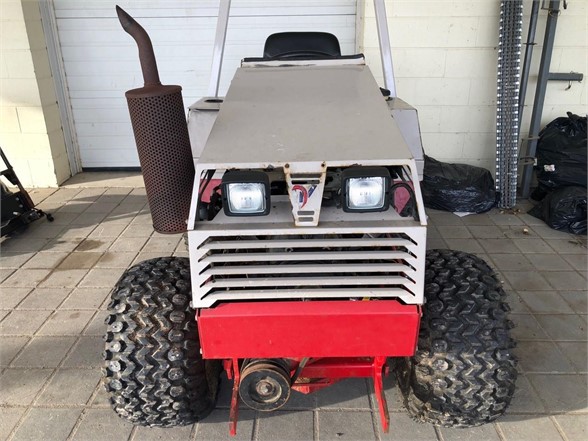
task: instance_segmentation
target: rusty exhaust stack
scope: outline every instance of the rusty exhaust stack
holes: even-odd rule
[[[147,33],[128,13],[116,5],[116,11],[123,29],[133,37],[137,44],[144,81],[144,87],[130,90],[125,93],[128,105],[154,228],[158,233],[180,233],[186,230],[195,173],[180,85],[161,85],[152,43]]]

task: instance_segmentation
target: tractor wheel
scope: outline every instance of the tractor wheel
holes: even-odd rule
[[[492,421],[504,413],[513,396],[517,374],[516,361],[510,350],[515,345],[508,333],[513,324],[505,317],[509,309],[505,301],[506,294],[491,268],[481,259],[471,254],[449,250],[432,250],[427,253],[425,277],[425,302],[420,328],[417,351],[414,357],[397,359],[395,368],[405,405],[413,418],[419,421],[447,427],[472,427]]]
[[[129,269],[122,275],[112,293],[108,309],[110,313],[106,320],[107,328],[103,370],[106,388],[113,408],[119,416],[137,425],[166,427],[191,424],[206,416],[213,409],[216,392],[216,384],[209,386],[211,372],[219,372],[207,365],[200,355],[200,347],[194,312],[189,309],[191,287],[190,282],[189,259],[185,258],[162,257],[145,261]]]

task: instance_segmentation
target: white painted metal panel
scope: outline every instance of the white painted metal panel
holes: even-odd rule
[[[122,30],[117,20],[113,2],[100,1],[54,0],[58,31],[83,167],[137,167],[138,161],[124,94],[125,90],[143,86],[135,42]],[[163,84],[178,84],[182,86],[186,107],[206,94],[209,79],[218,1],[206,0],[122,0],[117,3],[138,20],[151,35]],[[285,0],[280,2],[267,0],[233,0],[220,88],[221,96],[225,93],[242,57],[261,56],[266,37],[275,32],[284,31],[324,31],[333,33],[340,39],[343,54],[355,53],[355,28],[356,0]]]

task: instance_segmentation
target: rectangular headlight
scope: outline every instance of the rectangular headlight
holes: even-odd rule
[[[363,212],[386,211],[389,207],[389,190],[391,183],[391,179],[389,171],[383,167],[352,167],[343,171],[341,176],[342,188],[341,190],[343,210],[347,212]]]
[[[222,178],[221,189],[224,213],[228,216],[253,216],[268,215],[270,208],[270,197],[269,178],[266,173],[258,171],[227,171]]]

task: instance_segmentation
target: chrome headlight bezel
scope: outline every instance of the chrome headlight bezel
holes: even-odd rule
[[[390,194],[389,190],[391,185],[391,176],[389,171],[385,167],[371,166],[363,167],[351,167],[344,170],[341,175],[341,204],[343,211],[356,213],[367,212],[382,212],[388,210],[390,203]],[[370,179],[368,178],[380,178],[382,183],[382,192],[381,203],[377,207],[367,208],[355,208],[351,206],[349,198],[350,194],[350,185],[352,185],[354,180]]]
[[[238,216],[242,217],[255,216],[264,216],[269,214],[270,210],[270,184],[268,175],[261,171],[239,171],[231,170],[224,173],[221,183],[221,190],[223,205],[223,209],[226,216]],[[232,201],[231,200],[231,187],[240,184],[258,184],[262,191],[261,199],[262,205],[259,211],[249,212],[239,212],[231,210]]]

